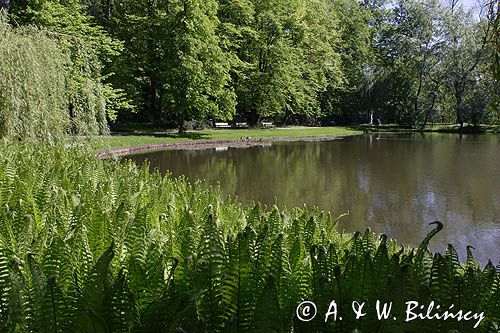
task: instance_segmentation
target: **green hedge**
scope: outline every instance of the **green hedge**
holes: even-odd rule
[[[427,249],[428,240],[441,228],[439,222],[418,249],[406,249],[367,230],[364,234],[342,235],[337,231],[336,222],[326,213],[296,209],[291,211],[265,210],[259,205],[247,210],[235,202],[222,198],[217,189],[207,190],[196,184],[191,186],[183,179],[174,180],[128,163],[98,160],[86,149],[31,147],[2,143],[0,149],[0,331],[29,332],[350,332],[356,329],[361,332],[497,332],[500,324],[500,270],[490,263],[481,269],[470,254],[466,263],[460,263],[452,246],[443,254],[431,254]],[[477,320],[417,320],[405,322],[405,302],[410,300],[428,304],[433,301],[447,309],[453,303],[455,308],[485,313],[478,330],[473,328]],[[298,320],[295,307],[304,300],[314,301],[319,312],[316,318],[308,322]],[[379,321],[374,315],[376,300],[393,303],[391,319]],[[331,300],[336,301],[342,321],[323,320]],[[351,306],[353,300],[366,302],[366,316],[356,321]]]

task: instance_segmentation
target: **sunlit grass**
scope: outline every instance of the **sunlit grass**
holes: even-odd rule
[[[226,129],[190,131],[183,135],[178,134],[174,132],[164,132],[160,134],[148,134],[144,133],[140,135],[118,135],[103,137],[95,146],[97,150],[102,150],[116,148],[138,146],[154,144],[177,143],[198,140],[234,140],[252,138],[261,138],[266,139],[296,137],[325,136],[332,137],[345,136],[361,134],[363,132],[346,127],[291,127],[289,128],[257,129]]]

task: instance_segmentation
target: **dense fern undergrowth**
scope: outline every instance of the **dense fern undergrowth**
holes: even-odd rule
[[[111,160],[101,161],[86,149],[34,147],[1,143],[0,148],[0,332],[353,332],[498,332],[500,321],[500,268],[489,263],[482,269],[471,256],[461,264],[452,245],[444,254],[431,254],[427,249],[428,241],[439,228],[439,223],[417,249],[406,249],[371,232],[342,235],[337,231],[336,222],[326,213],[301,209],[281,211],[277,208],[265,209],[258,205],[246,210],[237,203],[222,197],[217,189],[204,189],[199,185],[149,172],[148,168]],[[434,301],[444,308],[454,304],[455,308],[485,313],[480,326],[474,330],[475,321],[439,320],[404,321],[405,303],[410,299],[425,304]],[[317,318],[308,322],[298,320],[295,307],[303,300],[315,301],[318,311]],[[393,303],[391,315],[399,320],[378,320],[373,313],[376,300]],[[338,305],[340,320],[324,322],[324,314],[333,299]],[[356,321],[351,308],[353,300],[366,303],[366,316]]]

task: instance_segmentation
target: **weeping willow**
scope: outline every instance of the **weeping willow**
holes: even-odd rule
[[[98,75],[99,68],[92,51],[83,43],[74,38],[54,34],[32,27],[24,27],[14,28],[0,18],[0,58],[2,62],[0,69],[0,135],[7,138],[28,141],[40,141],[52,143],[67,135],[92,135],[105,133],[107,129],[105,112],[106,106],[103,90],[103,85]]]

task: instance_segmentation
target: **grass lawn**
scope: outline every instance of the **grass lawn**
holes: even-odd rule
[[[120,132],[121,135],[116,135],[101,137],[94,145],[96,150],[101,151],[117,148],[133,147],[137,146],[195,141],[226,140],[235,140],[249,138],[256,139],[260,138],[267,139],[316,136],[327,136],[331,137],[355,135],[361,134],[365,131],[382,132],[386,131],[393,132],[398,132],[403,131],[414,132],[414,129],[409,129],[401,128],[396,125],[373,126],[364,125],[355,127],[343,127],[339,126],[331,127],[295,127],[264,129],[218,129],[198,130],[188,131],[186,134],[180,135],[174,130],[166,131],[163,129],[146,128],[140,132],[133,132],[138,129],[129,129],[131,132]],[[433,126],[429,126],[424,129],[424,132],[443,132],[458,133],[460,131],[457,125],[441,124],[436,124]],[[498,133],[499,128],[495,126],[482,126],[483,133]],[[156,129],[159,132],[151,132]]]
[[[190,131],[183,135],[175,133],[153,134],[146,133],[138,135],[131,134],[123,135],[116,135],[103,137],[100,141],[95,144],[97,150],[103,150],[117,148],[156,144],[184,142],[198,140],[237,140],[243,138],[264,138],[266,139],[292,137],[323,136],[335,137],[361,134],[363,132],[345,127],[291,127],[289,128],[259,129],[226,129],[208,130]]]

